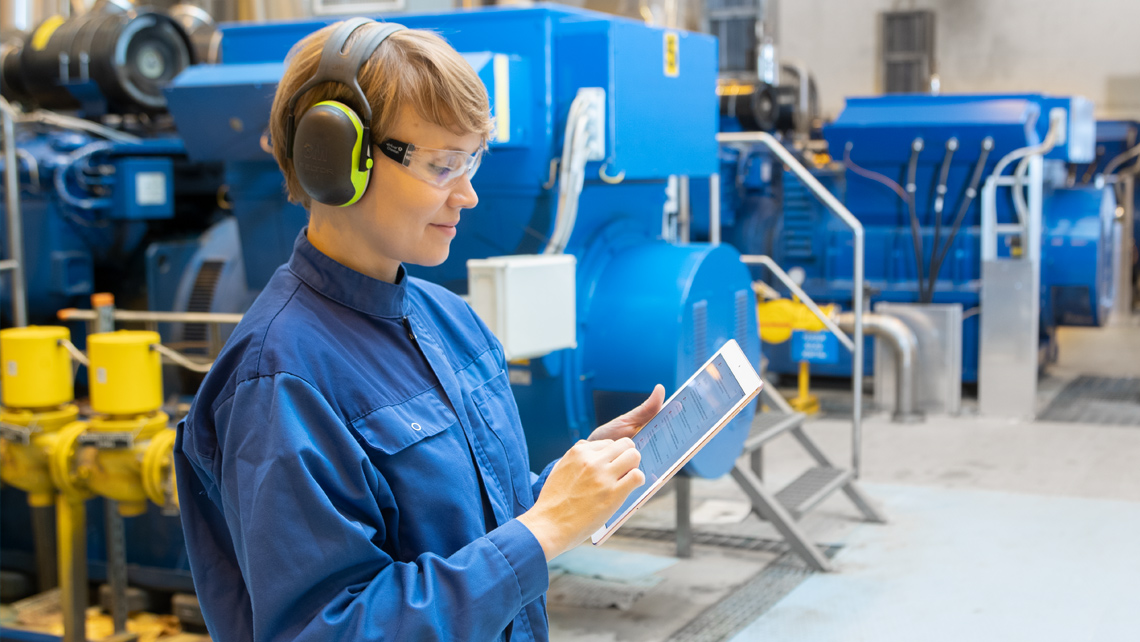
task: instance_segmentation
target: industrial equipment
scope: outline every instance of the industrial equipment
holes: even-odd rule
[[[985,380],[984,353],[995,356],[991,390],[1002,398],[1019,400],[995,413],[1025,416],[1033,411],[1027,401],[1039,367],[1055,356],[1054,329],[1061,325],[1103,325],[1114,298],[1113,218],[1117,204],[1111,190],[1095,185],[1067,186],[1064,162],[1090,162],[1094,154],[1094,121],[1088,100],[1028,95],[897,96],[850,99],[837,120],[824,129],[830,155],[844,164],[817,166],[815,176],[837,194],[866,227],[866,274],[871,302],[956,303],[964,307],[962,382]],[[803,290],[816,301],[851,306],[851,235],[805,195],[804,186],[760,146],[727,145],[721,160],[721,185],[726,211],[724,237],[747,253],[766,254],[801,277]],[[776,345],[766,351],[772,371],[794,373],[797,367],[786,346]],[[844,353],[835,364],[816,366],[815,372],[845,376],[851,371],[849,358]],[[1017,371],[1000,374],[1001,353],[1017,344]],[[986,290],[1006,284],[1018,294]],[[979,384],[985,410],[986,384]],[[1019,381],[1016,394],[1005,384]],[[995,301],[987,316],[986,297]],[[695,206],[694,221],[704,218]],[[988,354],[981,346],[992,341]]]
[[[40,589],[52,587],[57,574],[62,597],[65,630],[81,640],[88,595],[87,500],[99,495],[109,500],[107,508],[118,514],[108,515],[109,573],[115,599],[117,630],[125,631],[126,558],[122,554],[124,534],[120,516],[135,517],[145,513],[147,501],[176,509],[172,461],[175,432],[168,427],[168,416],[162,412],[161,355],[167,350],[160,345],[158,333],[130,331],[90,335],[88,358],[73,345],[66,327],[33,327],[0,330],[0,347],[3,351],[2,387],[5,405],[0,410],[0,474],[5,482],[26,492],[32,511]],[[72,358],[91,369],[91,418],[77,422],[78,410],[72,402]],[[58,560],[52,560],[51,520],[43,511],[55,506]],[[10,520],[5,529],[16,526]]]
[[[510,375],[536,469],[598,425],[644,398],[657,382],[676,387],[724,341],[735,337],[754,361],[759,359],[754,303],[748,272],[731,246],[682,245],[660,241],[669,176],[707,176],[716,171],[715,41],[707,36],[647,26],[635,21],[559,7],[544,6],[400,18],[403,25],[436,29],[464,55],[487,85],[498,130],[474,183],[481,203],[464,215],[448,261],[437,268],[408,268],[410,273],[466,294],[468,260],[519,254],[573,254],[576,258],[576,347],[512,362]],[[227,197],[237,224],[247,286],[256,291],[286,258],[306,218],[303,210],[286,202],[278,169],[263,140],[273,92],[290,46],[330,21],[316,20],[274,24],[222,26],[221,65],[192,67],[167,88],[167,103],[194,162],[226,162]],[[716,478],[729,470],[749,429],[754,409],[748,409],[690,464],[689,472]]]
[[[723,342],[733,337],[757,363],[759,344],[749,272],[729,245],[679,245],[660,240],[669,176],[710,176],[717,168],[714,39],[570,8],[543,7],[401,17],[403,24],[437,30],[462,52],[487,85],[498,130],[475,182],[481,204],[465,215],[447,263],[437,268],[410,268],[410,273],[467,293],[467,260],[531,254],[570,255],[573,287],[559,296],[576,317],[569,340],[540,337],[537,345],[566,347],[511,362],[510,375],[536,470],[606,420],[642,401],[656,383],[677,387]],[[106,283],[127,306],[185,314],[154,322],[185,353],[212,354],[226,337],[192,315],[199,312],[242,313],[287,254],[306,219],[303,209],[286,203],[280,171],[268,150],[266,119],[287,52],[298,40],[334,19],[222,26],[216,48],[222,64],[189,66],[161,93],[161,101],[126,103],[116,84],[89,83],[105,100],[79,102],[85,116],[104,117],[105,125],[33,109],[36,104],[75,107],[74,74],[29,86],[22,70],[40,55],[6,53],[26,111],[17,113],[18,172],[30,319],[46,321],[61,308],[78,307],[95,288]],[[93,363],[106,349],[135,350],[134,372],[148,371],[148,404],[119,408],[65,431],[70,444],[118,432],[128,416],[143,429],[128,446],[102,451],[90,462],[134,479],[141,441],[165,424],[153,402],[155,354],[142,352],[142,335],[91,335],[89,342],[76,331],[76,344],[91,351]],[[189,588],[176,520],[155,508],[126,521],[131,583],[183,592]],[[688,465],[689,474],[717,478],[733,467],[756,411],[746,410]],[[144,506],[135,486],[129,491],[111,478],[85,479],[60,459],[58,480],[73,497],[95,491],[115,498],[133,515]],[[5,506],[5,552],[29,550],[9,524],[28,522]],[[78,382],[88,387],[94,404],[118,403],[99,392],[102,372],[95,367]],[[167,377],[167,392],[193,393],[194,377]],[[163,32],[186,44],[180,23],[153,16]],[[93,577],[99,575],[101,529],[91,529]],[[109,10],[104,22],[131,31],[123,16]],[[67,21],[50,33],[64,34],[78,29]]]

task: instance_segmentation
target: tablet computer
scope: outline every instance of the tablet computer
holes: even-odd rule
[[[634,490],[613,516],[592,535],[592,543],[601,545],[640,507],[644,504],[759,393],[763,382],[737,343],[730,339],[662,405],[662,409],[632,438],[641,455],[640,468],[645,475],[646,483]]]

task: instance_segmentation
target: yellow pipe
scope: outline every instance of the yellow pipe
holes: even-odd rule
[[[0,421],[12,425],[30,429],[29,442],[25,443],[8,439],[0,439],[0,480],[26,492],[29,504],[34,507],[48,507],[53,505],[56,491],[49,472],[47,453],[54,445],[59,429],[78,418],[78,407],[68,404],[57,409],[45,411],[34,411],[23,409],[0,408]]]

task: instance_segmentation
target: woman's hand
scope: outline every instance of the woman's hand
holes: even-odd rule
[[[518,518],[534,535],[542,547],[548,561],[576,546],[598,529],[622,504],[630,493],[645,482],[645,476],[638,467],[641,456],[629,437],[615,440],[578,441],[553,468],[534,506]]]
[[[665,398],[665,388],[659,383],[647,399],[642,404],[630,411],[597,428],[588,438],[589,442],[603,439],[616,440],[624,438],[631,438],[655,415],[660,411]]]

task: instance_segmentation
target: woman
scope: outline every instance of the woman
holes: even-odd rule
[[[547,561],[578,544],[603,523],[644,480],[631,436],[660,409],[665,391],[659,385],[643,405],[592,433],[539,475],[532,474],[500,344],[461,299],[441,287],[405,276],[402,263],[435,266],[446,260],[462,210],[474,207],[478,200],[470,182],[492,129],[485,87],[462,57],[433,33],[355,19],[320,30],[296,45],[274,99],[270,132],[290,197],[310,209],[309,226],[299,234],[289,263],[280,267],[232,335],[180,427],[175,456],[187,546],[201,609],[214,640],[546,640]],[[335,174],[337,149],[352,149],[352,180]],[[334,129],[344,123],[360,143],[338,146]]]

